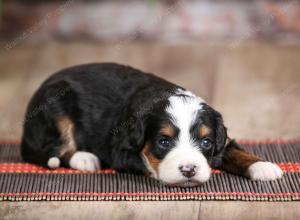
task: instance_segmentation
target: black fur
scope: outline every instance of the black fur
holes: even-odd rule
[[[76,126],[75,139],[79,150],[86,151],[96,154],[104,165],[120,170],[129,170],[133,172],[143,173],[145,169],[139,155],[145,141],[145,126],[146,116],[153,112],[154,108],[164,102],[170,94],[174,92],[177,86],[153,75],[147,74],[133,68],[126,66],[109,63],[102,64],[92,64],[77,66],[63,70],[55,74],[43,83],[31,100],[28,107],[24,124],[24,131],[22,141],[22,153],[24,160],[46,166],[48,159],[52,156],[56,156],[57,150],[62,143],[56,124],[59,116],[64,115],[69,116]]]

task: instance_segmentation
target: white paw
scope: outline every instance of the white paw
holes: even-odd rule
[[[100,169],[100,163],[98,158],[94,154],[87,152],[79,151],[75,153],[74,153],[69,162],[69,164],[71,168],[86,171],[94,171]]]
[[[56,168],[60,167],[60,159],[57,157],[51,157],[48,161],[47,166],[48,164],[48,167],[52,169],[56,169]]]
[[[253,164],[248,168],[248,173],[251,179],[254,180],[268,181],[277,179],[282,177],[283,176],[283,172],[280,167],[273,163],[269,162],[264,162],[260,161]]]

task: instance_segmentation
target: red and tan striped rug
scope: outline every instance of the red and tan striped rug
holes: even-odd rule
[[[237,200],[260,201],[283,201],[300,200],[300,140],[279,141],[265,141],[261,142],[239,141],[243,148],[258,155],[267,160],[275,162],[283,169],[285,173],[283,179],[268,182],[252,181],[245,178],[214,170],[212,177],[209,182],[200,186],[191,188],[171,187],[164,186],[154,179],[135,175],[121,173],[117,173],[112,170],[104,170],[96,172],[85,172],[62,168],[53,171],[45,168],[30,164],[22,163],[20,155],[19,143],[3,142],[0,145],[0,200],[12,200],[16,201],[27,200],[139,200]]]

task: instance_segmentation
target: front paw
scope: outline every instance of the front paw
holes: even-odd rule
[[[283,176],[283,172],[280,167],[273,163],[269,162],[265,162],[259,161],[250,165],[247,171],[247,173],[252,180],[256,180],[267,181],[278,179],[282,177]]]

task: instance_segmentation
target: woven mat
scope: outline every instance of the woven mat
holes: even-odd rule
[[[236,200],[259,201],[283,201],[300,200],[300,141],[276,141],[254,142],[244,141],[240,143],[243,148],[258,155],[267,160],[275,162],[285,171],[284,178],[276,181],[265,182],[257,181],[252,181],[245,178],[214,170],[210,181],[200,186],[187,188],[164,186],[154,179],[135,175],[121,173],[117,173],[112,170],[105,170],[94,172],[85,172],[62,168],[53,171],[45,168],[30,164],[22,163],[20,155],[19,143],[6,143],[2,142],[0,145],[0,200],[12,200],[16,201],[27,200],[107,200],[111,201],[116,200],[139,200],[143,201],[150,200]]]

